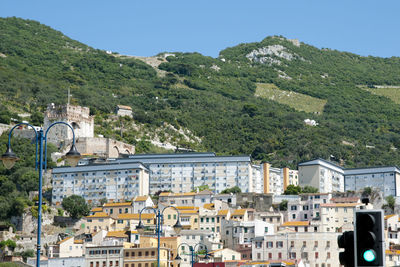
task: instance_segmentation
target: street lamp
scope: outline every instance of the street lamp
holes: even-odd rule
[[[156,209],[150,206],[149,206],[147,207],[142,208],[139,214],[139,222],[136,228],[140,235],[143,235],[145,231],[145,228],[141,220],[141,216],[143,211],[149,209],[153,211],[156,216],[157,221],[156,222],[156,229],[158,242],[157,267],[160,267],[160,244],[161,226],[163,222],[163,214],[166,208],[174,208],[177,212],[178,216],[177,217],[177,221],[173,227],[174,230],[176,234],[180,233],[182,229],[182,225],[181,225],[179,220],[180,216],[180,212],[177,208],[173,206],[169,206],[165,207],[162,211],[160,209]]]
[[[73,134],[73,139],[71,148],[69,152],[65,156],[67,161],[71,166],[75,166],[78,162],[80,158],[80,154],[77,150],[75,146],[75,134],[73,129],[68,123],[62,122],[53,122],[47,129],[45,133],[44,133],[42,128],[38,131],[31,125],[27,123],[20,123],[16,125],[10,130],[8,138],[7,150],[0,158],[2,161],[5,168],[11,169],[19,159],[16,154],[12,151],[11,146],[11,138],[13,130],[17,127],[21,125],[26,125],[30,127],[34,130],[35,134],[36,151],[35,166],[39,173],[39,194],[38,217],[37,244],[37,262],[36,266],[39,267],[40,265],[41,236],[42,195],[42,181],[43,169],[45,169],[47,160],[46,158],[47,152],[47,135],[51,127],[58,124],[63,124],[67,126],[72,130]],[[39,146],[39,154],[38,151],[38,144]]]
[[[177,248],[177,255],[174,260],[175,260],[176,264],[178,264],[178,265],[182,262],[182,258],[179,255],[179,248],[184,245],[188,246],[191,254],[191,267],[194,267],[194,264],[196,260],[195,258],[197,254],[196,253],[196,247],[200,245],[204,247],[206,252],[204,257],[203,259],[207,264],[210,258],[208,254],[207,248],[208,247],[201,243],[194,244],[196,245],[193,247],[186,243],[181,243]]]

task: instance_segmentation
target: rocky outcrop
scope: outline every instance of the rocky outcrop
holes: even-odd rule
[[[270,65],[275,64],[279,65],[282,63],[281,62],[278,58],[284,59],[290,61],[296,59],[305,60],[302,58],[294,53],[290,53],[287,49],[287,48],[281,45],[269,45],[271,46],[267,46],[254,50],[245,56],[251,61],[257,63],[266,64]]]

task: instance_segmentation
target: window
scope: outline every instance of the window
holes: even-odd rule
[[[306,241],[303,241],[303,247],[306,247]]]
[[[131,252],[131,256],[134,257],[135,257],[135,252],[133,252],[135,251]]]
[[[265,233],[268,233],[268,227],[265,227]]]
[[[276,247],[279,248],[283,248],[283,241],[277,241],[276,243]]]
[[[272,259],[272,253],[268,253],[268,258],[271,259]]]
[[[169,213],[168,215],[168,219],[170,220],[171,219],[171,215]]]
[[[278,254],[278,259],[282,259],[282,253],[280,251]]]
[[[273,248],[273,242],[268,242],[266,243],[267,247],[268,248]]]
[[[319,252],[315,252],[315,259],[318,259],[319,254],[317,253]]]
[[[291,246],[289,246],[293,248],[294,246],[294,241],[291,241]]]
[[[314,243],[314,247],[318,247],[318,241],[315,241]]]
[[[330,241],[327,241],[326,246],[329,247],[330,247]]]
[[[262,242],[255,242],[256,248],[261,248],[262,246]]]
[[[327,252],[327,259],[330,259],[331,257],[330,252]]]
[[[295,211],[296,209],[297,211],[297,206],[291,206],[291,210]]]

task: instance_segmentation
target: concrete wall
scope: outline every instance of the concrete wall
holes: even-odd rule
[[[320,182],[319,171],[320,167],[317,165],[313,165],[311,166],[299,166],[299,185],[302,186],[308,186],[306,185],[312,186],[319,189],[320,191]]]

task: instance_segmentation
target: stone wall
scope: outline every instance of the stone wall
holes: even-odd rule
[[[107,138],[99,137],[94,137],[92,138],[78,138],[76,141],[76,146],[78,151],[82,154],[91,155],[95,155],[110,158],[116,158],[120,156],[120,154],[135,154],[135,146],[131,145],[118,141]]]

